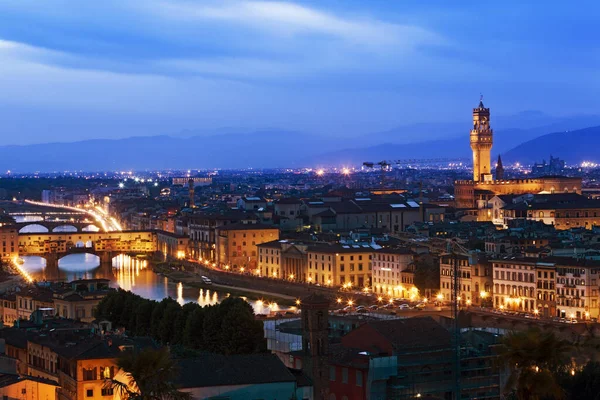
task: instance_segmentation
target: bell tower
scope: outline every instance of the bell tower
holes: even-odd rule
[[[483,96],[481,96],[479,106],[473,109],[473,128],[470,132],[470,143],[473,154],[473,181],[492,181],[491,166],[491,149],[493,142],[493,132],[490,126],[490,113],[489,108],[485,108],[483,102]]]
[[[190,208],[194,208],[195,206],[195,202],[194,198],[195,194],[195,185],[194,180],[193,178],[189,178],[188,182],[189,198],[189,206]]]
[[[302,365],[303,372],[313,381],[313,398],[316,400],[328,400],[329,390],[328,342],[329,337],[328,316],[328,312],[330,301],[326,297],[314,293],[301,300],[302,327],[303,337],[302,350],[303,354]]]

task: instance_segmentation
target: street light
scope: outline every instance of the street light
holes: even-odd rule
[[[296,299],[295,303],[298,307],[301,303],[300,299]]]
[[[342,299],[341,298],[337,298],[336,300],[338,304],[341,304],[342,303]]]
[[[480,293],[480,297],[483,299],[485,299],[487,296],[489,294],[485,291],[481,291]]]

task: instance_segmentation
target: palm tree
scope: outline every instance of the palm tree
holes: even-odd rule
[[[117,365],[122,372],[120,380],[115,377],[106,380],[105,385],[117,391],[122,399],[129,400],[191,400],[190,394],[178,391],[173,382],[177,375],[176,363],[171,357],[168,349],[164,347],[159,349],[148,348],[140,351],[127,351],[117,360]]]
[[[509,368],[510,374],[506,384],[505,391],[513,394],[518,400],[561,399],[565,396],[557,381],[557,375],[559,371],[569,364],[569,358],[571,347],[566,341],[557,338],[553,332],[543,332],[537,328],[533,328],[526,331],[511,332],[503,338],[500,353],[500,361]]]

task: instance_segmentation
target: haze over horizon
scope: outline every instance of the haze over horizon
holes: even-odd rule
[[[599,109],[597,59],[595,51],[600,5],[590,2],[577,8],[561,2],[504,2],[502,6],[485,3],[463,4],[373,1],[314,1],[292,2],[252,1],[111,1],[78,3],[56,0],[42,2],[0,0],[0,128],[5,146],[138,136],[175,135],[183,131],[222,133],[228,127],[249,131],[274,127],[328,137],[353,136],[389,130],[399,126],[424,123],[464,123],[465,133],[470,124],[470,109],[475,106],[481,92],[492,111],[492,127],[497,116],[510,116],[526,110],[539,110],[552,117],[594,114]],[[420,139],[440,139],[438,135],[424,133]]]

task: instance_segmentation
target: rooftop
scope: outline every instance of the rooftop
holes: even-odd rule
[[[180,388],[189,388],[257,384],[262,384],[282,382],[295,382],[296,378],[274,354],[224,355],[210,354],[199,358],[178,360],[179,372],[177,384]]]

